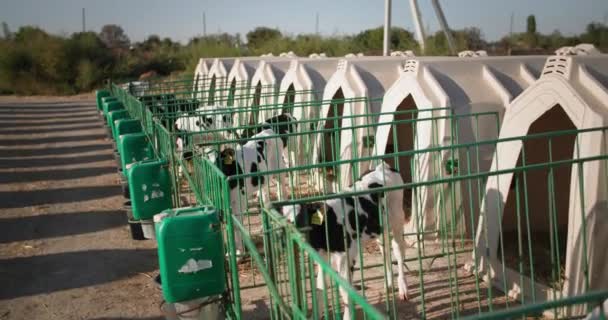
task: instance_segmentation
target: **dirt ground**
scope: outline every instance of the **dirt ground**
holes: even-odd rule
[[[151,241],[135,241],[131,240],[122,206],[123,202],[110,140],[106,136],[102,122],[98,117],[92,95],[83,95],[69,98],[34,98],[0,97],[0,320],[14,319],[163,319],[159,307],[162,295],[149,278],[157,273],[158,266],[155,243]]]

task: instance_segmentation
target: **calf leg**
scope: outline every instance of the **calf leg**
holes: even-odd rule
[[[233,215],[239,223],[243,224],[243,215],[247,209],[247,195],[244,189],[236,188],[231,191],[231,207]],[[233,225],[235,245],[237,255],[241,254],[244,250],[242,239],[242,235],[240,229]]]
[[[323,296],[327,294],[326,285],[326,280],[323,271],[319,263],[317,265],[316,288],[320,292],[316,292],[317,308],[317,314],[319,319],[323,318],[324,302]],[[331,262],[327,260],[327,254],[323,251],[318,251],[319,255],[327,262],[331,265]]]
[[[391,226],[393,237],[391,242],[394,259],[396,259],[398,267],[398,282],[399,296],[401,300],[408,300],[408,290],[406,280],[405,281],[404,268],[405,244],[403,234],[404,214],[402,210],[394,210],[398,213],[391,215],[389,210],[389,221]],[[391,273],[391,280],[392,278],[392,271]]]
[[[336,254],[337,262],[338,272],[341,277],[346,280],[352,285],[352,269],[356,263],[359,247],[356,241],[352,241],[350,246],[348,250],[348,255],[344,254]],[[344,307],[344,314],[343,319],[351,319],[350,308],[350,297],[347,292],[344,288],[340,287],[340,293],[343,301]]]

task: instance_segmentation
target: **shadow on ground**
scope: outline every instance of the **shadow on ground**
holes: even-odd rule
[[[34,216],[11,218],[0,218],[0,243],[6,243],[68,236],[95,232],[126,225],[127,221],[125,213],[119,210],[101,210],[97,211],[48,214]]]
[[[126,278],[139,273],[154,271],[157,267],[156,249],[129,250],[121,249],[112,249],[110,250],[92,250],[60,253],[28,257],[21,257],[10,259],[0,259],[0,269],[4,280],[0,289],[0,300],[40,294],[47,294],[57,291],[91,286],[115,281]]]
[[[111,149],[109,143],[100,143],[96,144],[92,144],[76,146],[61,147],[51,148],[41,148],[21,149],[1,150],[2,157],[7,158],[31,157],[34,156],[61,155],[65,155],[77,153],[96,151],[107,150]]]
[[[48,137],[41,138],[19,139],[0,139],[0,146],[11,146],[32,145],[36,145],[52,143],[78,142],[88,140],[96,140],[103,139],[107,137],[105,134],[90,134],[88,135],[62,136]]]
[[[88,112],[85,114],[81,113],[64,115],[58,114],[53,115],[45,114],[33,114],[30,116],[16,116],[14,115],[10,116],[6,114],[0,114],[0,122],[11,121],[32,121],[34,122],[46,120],[61,119],[71,119],[76,120],[81,119],[79,120],[90,119],[96,117],[96,113]]]
[[[117,172],[117,170],[115,166],[110,167],[106,166],[104,167],[92,167],[68,169],[61,169],[17,172],[5,172],[0,175],[0,183],[29,183],[39,181],[55,181],[76,179],[94,177]]]
[[[0,192],[0,209],[13,208],[20,208],[41,205],[48,205],[62,203],[78,202],[99,199],[119,195],[122,193],[120,186],[90,186],[88,187],[64,188],[28,191],[14,191]]]
[[[51,127],[63,125],[71,125],[94,124],[100,124],[100,120],[93,118],[89,120],[73,121],[75,120],[59,121],[55,121],[47,122],[49,121],[27,122],[0,122],[0,123],[3,128],[24,127]]]
[[[12,116],[19,115],[62,115],[66,114],[66,110],[47,110],[43,108],[39,108],[39,110],[21,110],[17,108],[8,109],[0,107],[0,115],[8,115]],[[86,108],[88,109],[72,110],[68,111],[70,115],[76,115],[85,114],[98,115],[98,110],[91,108]]]
[[[0,168],[35,168],[50,167],[64,165],[74,165],[99,162],[115,159],[111,154],[100,154],[98,155],[87,155],[67,158],[65,157],[50,157],[27,159],[0,159]]]
[[[99,124],[95,125],[71,126],[63,127],[41,128],[34,129],[12,130],[0,130],[0,134],[15,135],[25,135],[38,134],[60,132],[65,132],[85,130],[92,130],[99,129],[103,128],[101,121]]]
[[[56,108],[65,109],[88,109],[96,105],[92,104],[88,101],[60,101],[46,102],[26,101],[21,102],[4,102],[0,103],[0,108],[4,109],[27,110],[41,110],[58,109]]]

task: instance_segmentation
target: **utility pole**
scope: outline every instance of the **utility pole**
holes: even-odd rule
[[[206,36],[206,15],[204,11],[203,13],[203,36],[207,37]]]
[[[512,12],[510,19],[510,30],[509,34],[510,38],[511,38],[513,34],[514,18],[514,12]]]
[[[410,0],[410,6],[413,20],[417,35],[420,48],[422,53],[424,53],[425,49],[425,31],[422,25],[421,17],[418,5],[417,0]],[[427,28],[427,33],[430,29],[431,28]]]
[[[82,32],[86,32],[86,23],[85,8],[82,8]]]
[[[456,54],[456,49],[452,35],[446,19],[440,4],[438,0],[431,0],[431,3],[436,14],[439,23],[445,35],[450,51],[452,54]]]
[[[315,33],[318,37],[319,33],[319,14],[317,11],[316,16]]]
[[[385,0],[385,7],[384,28],[383,50],[383,56],[388,56],[390,53],[390,48],[389,44],[391,25],[391,0]]]

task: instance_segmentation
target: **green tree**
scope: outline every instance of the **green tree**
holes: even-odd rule
[[[107,47],[112,49],[117,48],[127,48],[130,43],[129,39],[122,28],[122,27],[112,24],[103,26],[99,36],[101,40]]]
[[[355,51],[362,51],[368,54],[380,54],[383,47],[384,27],[376,27],[378,28],[368,29],[363,31],[356,35],[353,39],[355,46],[359,49]],[[391,50],[411,50],[417,48],[417,44],[412,33],[402,28],[396,27],[392,27],[390,37]]]
[[[527,18],[527,24],[526,29],[528,34],[535,34],[536,32],[536,20],[534,15],[529,15]]]
[[[529,48],[536,48],[538,45],[538,35],[536,31],[537,29],[536,20],[534,15],[529,15],[527,18],[526,34],[525,39],[526,37],[526,42]]]
[[[249,48],[253,50],[258,49],[262,47],[267,43],[279,40],[283,37],[282,33],[276,29],[265,27],[258,27],[253,30],[247,33],[246,36],[248,44],[247,44]]]
[[[601,50],[608,50],[608,26],[601,23],[593,22],[588,24],[586,28],[586,32],[580,36],[582,42],[591,43]]]

